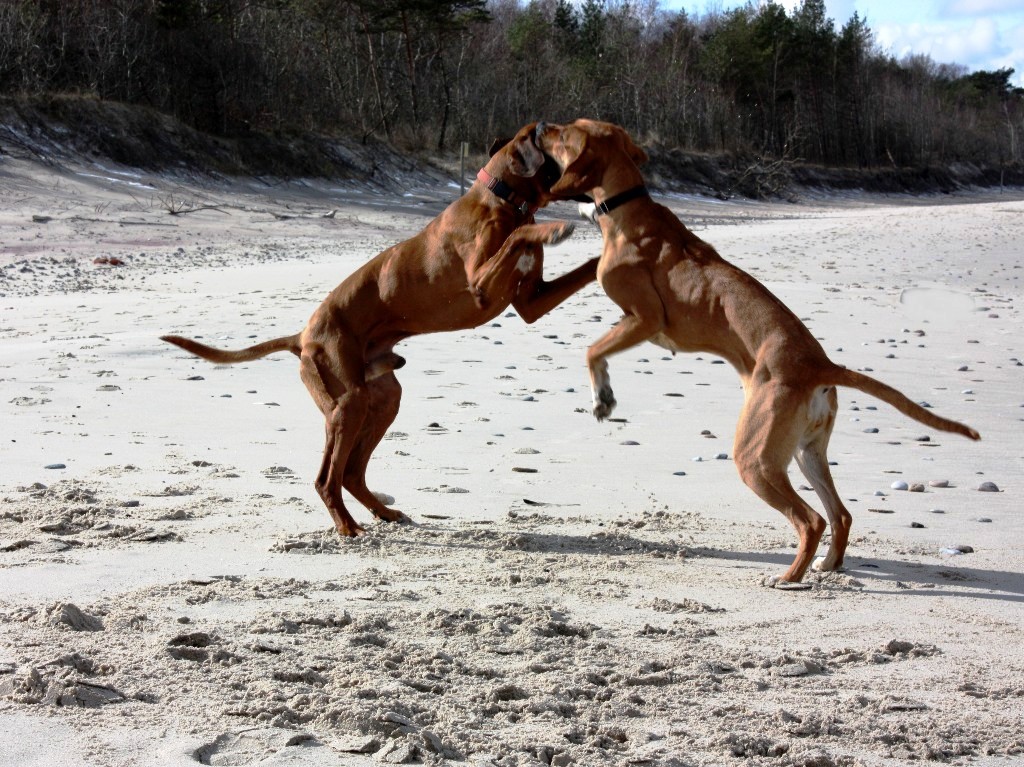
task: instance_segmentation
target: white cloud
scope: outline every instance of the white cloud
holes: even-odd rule
[[[833,20],[838,31],[856,10],[875,34],[875,40],[882,50],[900,58],[913,53],[929,55],[937,63],[962,65],[971,71],[1013,68],[1015,72],[1011,82],[1024,88],[1024,0],[826,0],[827,15]],[[731,8],[744,5],[747,0],[704,0]],[[776,0],[792,14],[804,0]],[[669,6],[684,6],[690,4],[690,0],[658,0]]]
[[[972,17],[984,14],[1021,13],[1022,9],[1020,0],[950,0],[943,5],[943,12],[947,14]]]
[[[956,22],[934,22],[903,24],[880,24],[876,30],[876,39],[881,48],[900,58],[912,53],[926,54],[938,63],[953,63],[962,65],[971,70],[985,69],[990,70],[1008,66],[1018,69],[1013,80],[1021,82],[1020,62],[1024,59],[1016,58],[1017,66],[1013,62],[1024,44],[1024,25],[1020,25],[1009,30],[1001,30],[995,19],[989,18],[980,18],[972,21]]]

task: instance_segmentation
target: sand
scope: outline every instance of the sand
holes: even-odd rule
[[[980,444],[929,430],[857,392],[843,391],[830,454],[838,487],[855,517],[846,572],[808,576],[810,591],[782,592],[763,585],[791,561],[795,537],[785,520],[741,484],[731,460],[731,436],[741,399],[738,377],[720,360],[643,345],[613,358],[610,371],[619,405],[612,422],[595,422],[583,352],[619,315],[595,284],[531,327],[512,314],[471,332],[420,337],[402,344],[403,410],[370,464],[369,483],[415,521],[409,526],[378,524],[353,501],[367,536],[338,539],[313,487],[324,428],[288,354],[232,367],[215,367],[158,341],[167,332],[235,348],[299,330],[327,291],[378,250],[417,231],[458,192],[453,187],[417,189],[393,199],[331,186],[155,177],[100,165],[55,167],[2,156],[0,185],[0,765],[364,765],[394,763],[497,765],[899,765],[913,760],[1002,765],[1024,755],[1024,555],[1024,370],[1023,195],[913,198],[820,197],[792,205],[667,198],[692,228],[766,283],[806,321],[836,361],[872,374],[983,433]],[[599,231],[581,223],[572,239],[546,253],[548,274],[566,271],[600,251]],[[819,506],[793,466],[793,483]],[[570,217],[574,209],[562,205],[544,215]]]

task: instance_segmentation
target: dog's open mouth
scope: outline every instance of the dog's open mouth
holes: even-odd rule
[[[540,171],[543,185],[548,189],[560,179],[561,175],[561,171],[556,161],[550,155],[544,154],[545,159]]]

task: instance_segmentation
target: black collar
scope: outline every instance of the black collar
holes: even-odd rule
[[[501,199],[513,206],[517,212],[524,216],[529,216],[536,210],[535,206],[523,199],[506,183],[492,176],[484,169],[480,169],[477,175],[477,180],[484,184],[489,190]]]
[[[598,215],[604,215],[609,213],[616,208],[635,199],[642,197],[649,196],[647,188],[643,185],[639,185],[611,197],[600,203],[596,203],[596,211]]]

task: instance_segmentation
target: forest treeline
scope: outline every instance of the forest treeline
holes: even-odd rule
[[[1024,90],[1011,86],[1012,69],[972,72],[919,55],[897,60],[877,47],[867,20],[856,15],[840,24],[827,17],[823,0],[806,0],[792,13],[774,2],[751,3],[735,10],[695,15],[662,7],[657,0],[133,0],[0,0],[0,95],[15,97],[73,94],[153,108],[202,131],[225,137],[302,132],[382,139],[406,150],[448,151],[465,140],[477,147],[536,118],[559,121],[585,116],[620,123],[646,144],[670,149],[755,156],[766,162],[802,162],[851,168],[936,166],[965,163],[1004,168],[1022,164],[1021,135],[1024,130]]]

